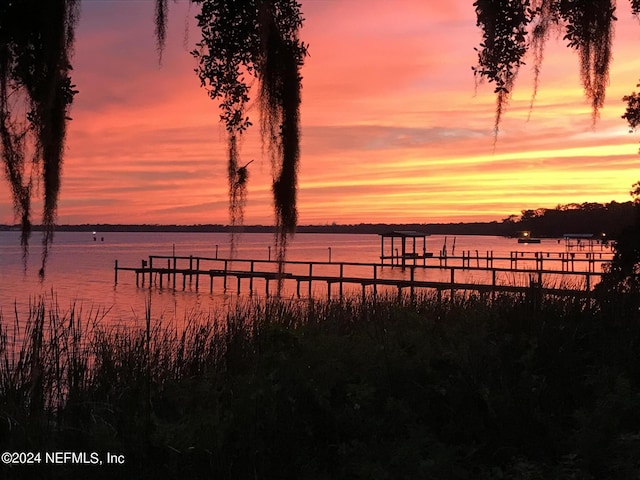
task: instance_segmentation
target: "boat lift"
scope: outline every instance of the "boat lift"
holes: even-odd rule
[[[568,233],[563,235],[565,243],[565,248],[567,252],[576,251],[583,251],[592,252],[596,249],[596,245],[600,245],[600,250],[604,250],[605,246],[608,246],[608,242],[604,233],[602,234],[600,238],[591,233]]]
[[[416,266],[419,260],[422,260],[422,264],[426,266],[426,258],[433,257],[433,253],[426,252],[426,238],[429,234],[415,231],[393,231],[379,234],[381,239],[381,253],[380,258],[382,266],[386,264],[386,260],[390,260],[390,265],[399,265],[405,267],[409,262]],[[416,250],[416,239],[422,239],[422,252]],[[385,251],[385,239],[390,237],[390,253]],[[394,239],[400,239],[400,250],[394,247]],[[412,239],[410,247],[407,244],[407,239]]]

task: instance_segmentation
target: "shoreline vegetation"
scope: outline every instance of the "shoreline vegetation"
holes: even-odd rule
[[[247,301],[231,309],[189,319],[182,331],[155,318],[148,302],[145,329],[106,328],[99,325],[100,312],[83,312],[79,305],[64,313],[50,297],[34,301],[28,318],[11,318],[5,311],[0,320],[0,438],[3,452],[71,451],[121,454],[125,465],[44,464],[26,465],[0,465],[0,478],[61,478],[372,479],[546,479],[550,478],[613,479],[638,478],[640,453],[640,328],[637,290],[611,293],[602,288],[596,303],[532,295],[499,295],[493,302],[470,294],[438,302],[434,295],[318,301],[314,299]]]
[[[633,223],[616,238],[614,257],[590,299],[546,296],[534,282],[526,292],[488,297],[465,292],[443,298],[428,292],[406,295],[352,297],[332,300],[253,298],[210,313],[193,312],[180,324],[157,315],[148,296],[143,328],[101,324],[104,313],[75,305],[65,312],[58,307],[54,294],[33,300],[26,318],[15,312],[0,311],[0,451],[18,454],[14,464],[3,454],[0,479],[136,479],[140,478],[248,480],[346,479],[387,480],[424,478],[448,480],[637,479],[640,469],[640,211],[634,204]],[[59,463],[50,462],[50,452],[70,452]],[[546,218],[547,211],[525,215],[525,219]],[[122,460],[100,465],[108,458]]]
[[[552,209],[541,208],[534,210],[523,210],[520,215],[512,215],[500,221],[483,222],[375,224],[370,223],[317,225],[301,225],[297,227],[297,233],[316,233],[375,234],[387,232],[391,230],[411,230],[420,231],[428,234],[517,236],[519,231],[530,231],[534,237],[558,238],[567,233],[591,233],[599,237],[604,233],[607,238],[616,238],[624,228],[633,224],[635,216],[633,201],[621,203],[613,201],[605,204],[591,203],[559,205]],[[55,231],[146,232],[201,232],[220,233],[241,231],[245,233],[275,233],[275,226],[255,225],[233,226],[218,224],[183,225],[135,224],[83,224],[81,225],[57,225]],[[0,231],[19,230],[19,225],[0,225]],[[43,231],[42,226],[33,226],[33,231]]]

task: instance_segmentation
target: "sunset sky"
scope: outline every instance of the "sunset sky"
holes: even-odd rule
[[[562,38],[549,41],[532,118],[527,121],[533,84],[530,64],[523,66],[494,151],[493,138],[494,95],[492,85],[481,85],[476,93],[471,68],[476,62],[475,48],[481,39],[471,0],[399,0],[302,0],[306,22],[300,36],[311,52],[303,69],[302,139],[299,178],[299,224],[382,222],[445,222],[498,220],[527,209],[570,203],[628,201],[631,185],[640,178],[639,135],[628,134],[621,97],[633,91],[640,75],[637,47],[640,37],[640,22],[630,15],[629,1],[618,2],[614,55],[606,104],[594,131],[579,79],[577,54],[565,48]],[[228,219],[224,128],[220,127],[216,102],[209,99],[193,70],[197,65],[189,52],[200,37],[193,18],[197,8],[183,0],[171,2],[168,38],[162,66],[158,65],[153,32],[153,0],[82,0],[74,60],[73,80],[79,91],[72,108],[57,223],[166,223],[189,224],[226,223]],[[256,125],[241,146],[241,163],[251,160],[246,224],[272,224],[270,160],[262,157]],[[0,223],[15,221],[6,181],[0,197]],[[259,124],[256,107],[249,114]]]

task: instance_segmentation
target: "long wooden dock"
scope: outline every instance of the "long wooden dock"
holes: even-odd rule
[[[242,293],[242,284],[248,284],[248,292],[253,295],[256,280],[264,283],[265,295],[269,297],[271,283],[281,281],[285,285],[295,284],[295,291],[298,296],[314,296],[313,285],[326,284],[327,298],[331,297],[336,284],[339,297],[343,297],[345,285],[359,286],[364,296],[369,288],[375,296],[379,287],[394,287],[400,295],[407,288],[413,296],[417,288],[435,290],[440,298],[443,291],[453,296],[460,291],[473,291],[483,294],[494,294],[500,292],[528,293],[535,285],[543,295],[589,297],[611,255],[601,253],[565,254],[538,252],[530,254],[512,251],[509,257],[494,256],[491,251],[482,256],[477,252],[468,251],[459,256],[447,256],[433,257],[432,264],[399,266],[382,265],[378,263],[285,261],[282,273],[278,273],[278,262],[271,260],[214,258],[207,257],[151,255],[137,267],[121,266],[115,261],[115,281],[117,285],[119,272],[134,272],[137,286],[201,291],[206,282],[210,293],[214,292],[214,284],[221,282],[223,291],[228,291],[230,282],[235,281],[236,293]]]

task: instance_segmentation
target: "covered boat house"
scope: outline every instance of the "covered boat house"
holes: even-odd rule
[[[380,259],[382,265],[395,265],[404,267],[409,263],[416,265],[420,259],[423,265],[426,265],[426,259],[434,255],[426,251],[426,238],[429,234],[415,231],[390,231],[392,232],[380,233],[381,245],[381,252]],[[417,242],[420,238],[422,241],[421,250],[417,250]]]
[[[568,233],[563,235],[566,251],[586,251],[590,252],[594,251],[596,246],[599,245],[602,251],[607,244],[605,233],[598,237],[590,233]]]

